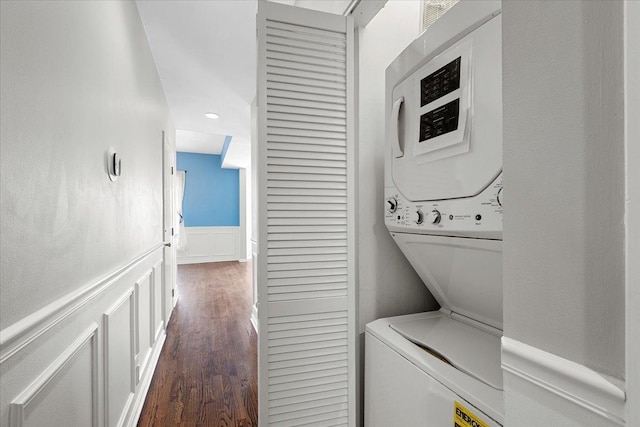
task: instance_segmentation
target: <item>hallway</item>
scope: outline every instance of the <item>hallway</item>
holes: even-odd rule
[[[179,300],[167,328],[167,337],[139,421],[138,426],[233,426],[242,427],[257,426],[257,336],[250,322],[251,302],[251,263],[222,262],[217,263],[182,265],[178,267],[178,282]]]

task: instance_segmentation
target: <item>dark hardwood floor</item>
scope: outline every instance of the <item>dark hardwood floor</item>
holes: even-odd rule
[[[167,335],[139,422],[137,426],[176,426],[255,427],[257,423],[257,337],[250,322],[252,292],[251,263],[222,262],[218,263],[183,265],[178,268],[179,299],[167,329]]]

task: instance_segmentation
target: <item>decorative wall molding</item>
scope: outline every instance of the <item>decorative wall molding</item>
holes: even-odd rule
[[[186,239],[186,251],[178,251],[177,258],[178,264],[204,263],[208,262],[231,261],[239,260],[243,258],[241,251],[241,234],[241,227],[185,227]]]
[[[129,393],[116,425],[121,426],[129,411],[135,392],[135,387],[136,381],[134,376],[135,368],[135,360],[133,351],[135,344],[135,317],[134,290],[131,286],[103,315],[103,352],[104,356],[103,369],[104,378],[103,382],[105,427],[111,425],[109,414],[111,408],[109,398],[112,385],[110,382],[111,361],[109,357],[111,346],[111,340],[110,333],[111,331],[110,322],[116,313],[128,303],[129,327],[128,331],[129,335]],[[124,332],[123,330],[117,330],[120,334]],[[122,351],[122,347],[117,350]]]
[[[153,372],[158,362],[164,342],[166,338],[166,334],[163,334],[154,346],[150,356],[148,366],[154,367],[154,369],[149,369],[144,373],[137,390],[132,407],[131,414],[126,425],[129,427],[136,427],[147,396],[148,391],[153,377]]]
[[[0,331],[0,364],[42,335],[63,320],[105,291],[144,260],[166,245],[163,243],[158,243],[149,249],[106,276],[78,290],[68,294],[26,317]]]
[[[153,321],[152,324],[155,325],[155,330],[153,338],[153,342],[157,341],[158,338],[165,328],[165,323],[164,323],[166,307],[166,292],[163,292],[164,283],[163,274],[164,260],[159,260],[153,267],[153,292],[152,317]]]
[[[98,326],[96,323],[92,323],[44,372],[19,395],[11,402],[10,409],[10,427],[20,427],[24,426],[26,414],[32,403],[36,402],[41,405],[43,400],[38,400],[37,398],[55,378],[65,373],[64,368],[69,364],[85,345],[90,345],[91,357],[91,370],[90,377],[92,393],[92,406],[91,410],[92,416],[92,426],[95,427],[99,426],[98,417],[98,378],[97,374],[98,370],[98,357],[96,345],[96,341]]]
[[[587,367],[507,337],[502,337],[502,367],[504,371],[574,404],[578,405],[594,414],[607,419],[617,425],[624,426],[625,422],[622,417],[625,412],[625,401],[624,382],[597,372]]]
[[[149,362],[155,339],[155,332],[153,326],[153,269],[149,269],[136,281],[134,286],[135,304],[135,329],[136,333],[135,346],[136,374],[136,382],[141,381]]]

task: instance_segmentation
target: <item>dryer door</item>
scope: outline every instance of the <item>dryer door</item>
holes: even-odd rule
[[[434,57],[429,51],[425,54],[426,61],[419,69],[394,87],[388,108],[387,139],[394,149],[388,150],[393,182],[400,192],[410,201],[422,201],[472,197],[484,190],[501,172],[502,158],[501,16],[497,15]],[[405,54],[415,55],[414,50]],[[428,30],[423,37],[431,35]],[[434,29],[444,31],[441,26]]]

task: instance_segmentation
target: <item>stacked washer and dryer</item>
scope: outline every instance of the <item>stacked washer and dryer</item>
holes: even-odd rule
[[[387,155],[385,166],[385,223],[393,238],[442,308],[436,311],[376,320],[366,326],[365,381],[365,426],[370,427],[416,426],[431,427],[456,426],[501,426],[504,421],[501,361],[502,311],[502,116],[501,1],[462,1],[455,5],[407,48],[388,68],[386,73]]]

